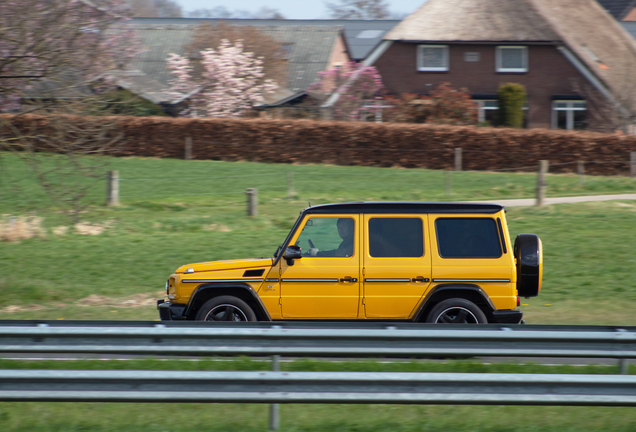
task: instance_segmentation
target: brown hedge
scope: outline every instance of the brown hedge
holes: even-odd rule
[[[342,165],[395,166],[408,168],[449,169],[454,168],[454,148],[463,148],[463,170],[534,169],[540,159],[550,160],[550,172],[576,172],[576,161],[586,161],[585,169],[587,174],[625,175],[629,173],[629,153],[636,151],[636,136],[537,129],[521,130],[517,129],[390,123],[326,122],[309,120],[197,119],[152,117],[116,117],[127,142],[116,154],[120,156],[146,156],[172,158],[184,158],[186,137],[192,137],[194,158],[234,161],[243,160],[278,163],[326,163]],[[35,125],[41,133],[46,133],[47,117],[30,115],[13,117],[4,115],[3,119],[8,120],[18,129],[27,130]],[[114,117],[104,118],[104,122],[113,122]]]

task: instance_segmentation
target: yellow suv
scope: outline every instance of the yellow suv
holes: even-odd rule
[[[523,313],[517,309],[520,297],[537,296],[541,288],[542,272],[542,245],[537,235],[521,233],[511,245],[503,206],[491,204],[397,202],[354,202],[313,206],[303,210],[289,234],[272,258],[219,261],[184,265],[171,275],[166,284],[168,301],[158,300],[157,306],[162,320],[248,321],[293,320],[399,320],[434,323],[520,323]]]

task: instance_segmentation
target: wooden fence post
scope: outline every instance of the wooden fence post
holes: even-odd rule
[[[584,161],[578,161],[577,164],[579,179],[579,183],[580,185],[584,184],[585,180],[585,172]]]
[[[455,157],[455,171],[462,171],[462,167],[463,163],[462,160],[462,148],[455,148],[455,153],[454,151]]]
[[[249,217],[254,217],[258,216],[258,192],[257,188],[249,188],[246,190],[247,198],[247,203],[248,207],[247,212]]]
[[[118,171],[108,171],[107,176],[107,200],[106,202],[107,206],[116,206],[120,204],[119,197],[119,178]]]
[[[188,135],[185,139],[185,155],[184,159],[187,160],[191,160],[193,156],[192,151],[192,138]]]
[[[636,152],[630,152],[630,177],[632,178],[636,178]]]
[[[541,207],[544,203],[545,195],[546,180],[545,178],[548,171],[549,165],[549,160],[539,160],[539,166],[537,182],[537,190],[536,205]]]

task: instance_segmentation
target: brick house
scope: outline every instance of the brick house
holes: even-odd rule
[[[523,84],[527,90],[526,124],[528,128],[547,128],[613,130],[633,125],[636,108],[636,83],[633,77],[636,72],[636,41],[594,0],[429,0],[384,36],[383,41],[364,63],[377,67],[389,92],[397,94],[408,93],[425,94],[442,82],[450,82],[454,88],[468,87],[479,109],[479,120],[495,122],[498,103],[496,95],[500,84],[512,82]]]

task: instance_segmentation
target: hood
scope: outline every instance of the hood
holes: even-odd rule
[[[271,267],[273,263],[273,258],[261,258],[259,259],[250,259],[228,260],[217,261],[189,264],[183,265],[176,270],[176,273],[182,274],[188,269],[193,269],[194,273],[201,272],[226,270]]]

